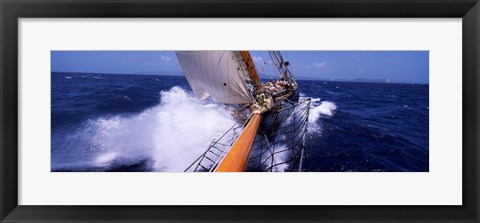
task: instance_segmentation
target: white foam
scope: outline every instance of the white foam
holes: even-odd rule
[[[95,160],[95,164],[98,166],[104,165],[109,163],[113,161],[117,156],[117,153],[113,152],[106,152],[108,153],[104,153],[97,156]]]
[[[285,144],[281,144],[274,149],[277,151],[283,151],[285,150],[287,152],[281,152],[276,154],[273,161],[276,166],[275,165],[274,171],[279,172],[284,172],[288,169],[289,165],[288,163],[284,163],[289,158],[287,157],[288,153],[287,147]],[[278,165],[276,165],[280,163],[282,163],[283,164]]]
[[[175,86],[171,91],[166,92],[162,92],[162,102],[157,113],[157,123],[153,137],[155,149],[154,158],[156,162],[155,166],[159,170],[178,171],[182,171],[203,152],[205,151],[212,140],[222,135],[230,127],[235,123],[229,112],[220,106],[205,106],[195,98],[187,95],[185,91]]]
[[[327,116],[331,117],[334,115],[334,111],[338,108],[336,106],[333,102],[327,101],[322,101],[321,103],[319,98],[312,98],[312,102],[309,114],[309,124],[308,128],[310,132],[319,132],[321,129],[319,125],[318,124],[318,120],[323,116]]]
[[[314,113],[318,113],[322,115],[331,116],[333,116],[333,111],[337,109],[336,105],[332,102],[327,101],[323,101],[319,106],[313,108],[314,112]]]
[[[79,142],[85,142],[90,145],[80,145],[74,151],[78,153],[91,153],[92,155],[78,157],[88,157],[88,163],[98,166],[105,166],[112,162],[130,164],[140,161],[147,158],[154,161],[155,171],[181,172],[206,150],[212,139],[219,137],[235,123],[229,112],[221,106],[210,104],[206,106],[192,95],[177,86],[168,91],[161,92],[161,104],[130,117],[122,117],[118,116],[107,118],[101,118],[89,121],[83,128],[72,134],[84,138]],[[77,161],[84,164],[82,160]]]

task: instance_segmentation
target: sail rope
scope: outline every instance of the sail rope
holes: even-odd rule
[[[278,75],[280,78],[281,74],[279,70],[277,66],[276,68],[276,62],[275,64],[276,59],[274,59],[274,56],[271,50],[269,53],[270,58],[272,62],[271,63],[273,71],[274,71],[274,75]]]

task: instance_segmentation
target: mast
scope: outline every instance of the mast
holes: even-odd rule
[[[290,62],[285,60],[282,55],[279,51],[270,51],[269,54],[273,62],[283,78],[287,78],[293,81],[295,80],[293,75],[291,71],[289,69]]]
[[[260,86],[259,83],[261,83],[261,82],[256,69],[252,58],[249,52],[250,51],[240,51],[240,55],[241,54],[248,70],[250,79],[256,84],[257,84],[257,90]]]

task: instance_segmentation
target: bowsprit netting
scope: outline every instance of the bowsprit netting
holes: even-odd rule
[[[307,130],[311,99],[309,98],[304,98],[296,102],[286,102],[281,109],[272,115],[276,120],[264,128],[272,131],[261,131],[256,137],[254,146],[250,155],[247,171],[277,172],[290,171],[301,171],[302,165],[305,141]]]
[[[262,130],[258,132],[250,156],[246,171],[260,171],[264,172],[289,171],[301,171],[305,141],[305,136],[307,132],[308,119],[310,108],[311,98],[303,98],[296,102],[286,100],[279,109],[270,113],[262,122]],[[185,170],[185,172],[214,172],[241,133],[247,121],[244,124],[238,123],[234,125],[223,135],[218,139],[213,140],[206,151]]]

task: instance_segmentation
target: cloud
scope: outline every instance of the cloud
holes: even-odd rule
[[[161,60],[166,62],[170,62],[174,60],[172,57],[166,56],[161,56]]]
[[[327,61],[323,61],[321,62],[316,62],[312,65],[310,67],[317,69],[321,69],[325,67],[327,65]]]
[[[265,60],[264,59],[263,57],[259,56],[253,56],[252,59],[255,63],[262,63],[263,64]]]

